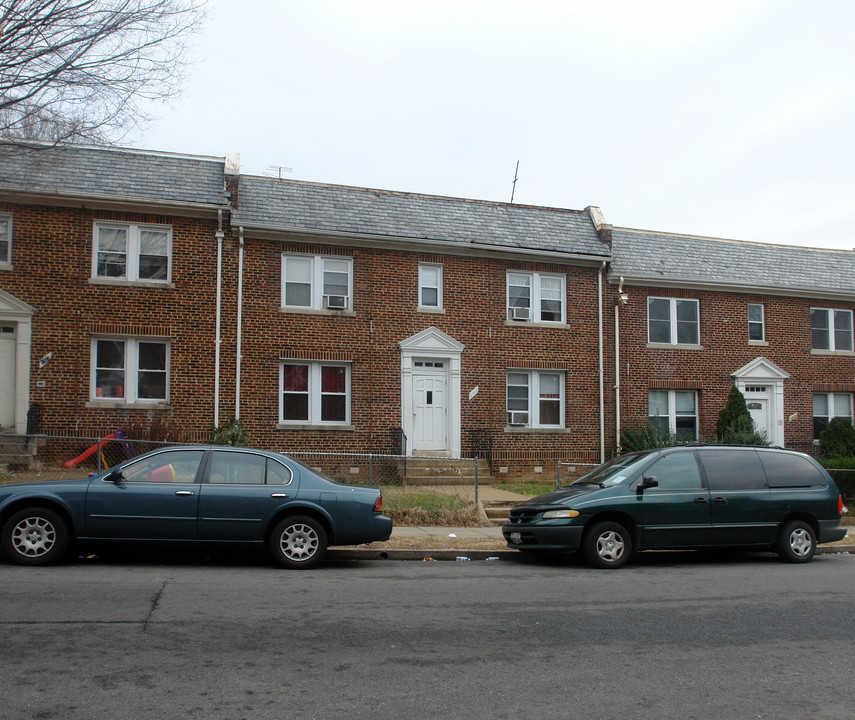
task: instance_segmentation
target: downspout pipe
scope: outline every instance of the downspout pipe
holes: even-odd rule
[[[605,424],[604,375],[604,352],[603,301],[603,274],[605,271],[607,263],[602,262],[598,275],[598,360],[599,394],[600,446],[600,463],[606,462],[605,451]]]
[[[224,234],[223,229],[223,210],[218,209],[218,228],[215,235],[217,242],[217,263],[216,286],[216,314],[215,347],[214,392],[214,427],[219,427],[220,381],[221,322],[222,304],[222,258]]]
[[[239,256],[238,279],[237,314],[236,362],[235,385],[235,419],[240,420],[241,367],[242,355],[242,307],[243,285],[243,267],[245,243],[244,240],[244,230],[243,226],[239,226]]]
[[[628,301],[627,297],[623,292],[624,278],[620,276],[618,290],[618,300],[615,304],[615,346],[614,350],[615,356],[615,384],[614,388],[615,396],[615,422],[616,444],[616,454],[622,453],[621,440],[621,405],[620,382],[620,307]]]

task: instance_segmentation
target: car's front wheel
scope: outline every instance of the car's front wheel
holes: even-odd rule
[[[632,553],[632,539],[628,530],[621,524],[610,521],[603,521],[596,523],[586,531],[582,546],[583,557],[590,566],[605,569],[622,567],[628,562]]]
[[[780,532],[775,550],[784,561],[794,563],[802,563],[810,561],[816,552],[817,544],[815,533],[812,527],[806,522],[799,520],[795,520],[784,525]]]
[[[298,569],[306,569],[314,567],[320,563],[326,551],[328,542],[327,534],[322,524],[314,518],[307,516],[291,516],[278,523],[272,533],[269,541],[271,553],[275,561],[284,567]]]
[[[51,509],[40,507],[32,507],[15,512],[4,524],[2,532],[2,550],[9,560],[17,564],[34,566],[45,565],[58,561],[65,553],[69,545],[70,537],[67,523],[61,515]]]

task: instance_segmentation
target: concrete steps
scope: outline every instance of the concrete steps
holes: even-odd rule
[[[22,468],[31,469],[35,466],[37,446],[36,441],[27,437],[3,433],[0,437],[0,470],[8,471],[13,468]]]
[[[501,526],[507,521],[510,510],[525,498],[522,497],[518,500],[509,501],[505,500],[489,500],[481,503],[487,518],[492,525]]]
[[[459,459],[428,457],[409,457],[399,462],[399,470],[407,485],[424,485],[428,486],[445,485],[463,485],[474,484],[475,476],[475,462],[471,459]],[[486,459],[479,459],[477,463],[477,473],[479,485],[492,483],[489,464]]]

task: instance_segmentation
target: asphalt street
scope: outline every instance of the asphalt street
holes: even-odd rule
[[[786,565],[771,555],[718,555],[654,553],[619,571],[593,571],[572,560],[552,563],[502,561],[436,562],[332,561],[311,572],[274,569],[263,556],[165,556],[117,560],[85,560],[43,569],[0,564],[0,717],[5,719],[164,718],[486,718],[852,718],[855,701],[851,641],[855,618],[855,563],[850,555],[823,555],[806,565]]]

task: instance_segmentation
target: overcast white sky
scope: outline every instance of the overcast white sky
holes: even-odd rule
[[[170,107],[155,108],[161,118],[128,144],[149,149],[218,156],[239,152],[244,173],[266,175],[270,166],[289,166],[291,179],[508,202],[517,160],[520,164],[514,200],[518,203],[577,209],[597,204],[608,222],[620,226],[746,240],[850,249],[855,245],[855,3],[850,0],[588,0],[212,0],[205,31],[198,36],[183,95]]]

